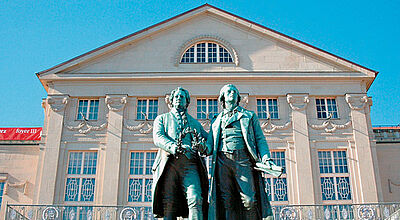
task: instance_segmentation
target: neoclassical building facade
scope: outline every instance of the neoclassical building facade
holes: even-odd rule
[[[45,114],[42,139],[31,155],[33,165],[24,168],[34,175],[26,177],[29,186],[26,193],[16,192],[16,198],[8,197],[8,203],[72,206],[63,209],[65,218],[74,212],[77,218],[95,217],[96,206],[113,206],[132,207],[140,218],[151,216],[151,200],[152,166],[157,150],[152,141],[152,124],[155,117],[169,110],[168,96],[170,91],[179,85],[190,91],[191,101],[188,111],[208,130],[212,117],[221,110],[217,97],[222,86],[228,83],[235,84],[241,92],[242,106],[257,113],[272,155],[277,164],[286,168],[281,178],[265,175],[266,190],[274,206],[297,205],[339,205],[344,208],[348,205],[392,201],[382,190],[382,182],[379,174],[376,144],[373,137],[370,115],[371,98],[366,94],[376,76],[377,72],[215,7],[206,4],[103,46],[36,74],[49,95],[42,102]],[[86,206],[78,209],[75,205]]]

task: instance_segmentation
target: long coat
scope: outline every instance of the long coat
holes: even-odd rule
[[[244,109],[239,106],[238,105],[236,114],[228,120],[227,125],[232,122],[239,120],[240,122],[241,129],[246,145],[248,151],[253,162],[261,162],[261,160],[266,154],[268,158],[270,158],[270,154],[268,146],[256,115],[254,112]],[[221,120],[224,112],[221,112],[212,123],[207,141],[207,154],[212,156],[211,183],[209,198],[209,207],[208,220],[217,219],[219,215],[218,211],[222,209],[217,206],[222,205],[217,196],[218,191],[215,175],[218,148],[221,134]],[[272,215],[272,210],[265,191],[265,184],[259,171],[254,170],[254,176],[256,184],[257,198],[260,207],[259,208],[262,219]]]
[[[152,168],[153,172],[152,202],[153,212],[156,217],[163,217],[164,213],[163,200],[163,184],[172,184],[163,182],[163,177],[166,171],[168,164],[169,158],[175,155],[171,155],[174,151],[174,144],[178,137],[178,120],[174,113],[170,112],[157,116],[154,122],[153,131],[153,139],[154,143],[159,149]],[[207,199],[208,187],[208,183],[207,172],[204,160],[200,158],[197,165],[202,188],[203,204],[204,213],[207,213],[208,205]],[[207,138],[207,133],[198,121],[191,116],[187,114],[188,126],[193,129],[196,129],[200,133],[202,137]],[[185,202],[179,207],[177,215],[178,216],[188,217],[188,208],[186,198],[183,193],[175,196]]]

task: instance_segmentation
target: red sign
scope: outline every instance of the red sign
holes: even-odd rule
[[[40,127],[35,127],[33,128],[0,128],[0,140],[40,140],[41,138],[42,128]]]

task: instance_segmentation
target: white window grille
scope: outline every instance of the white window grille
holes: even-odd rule
[[[5,182],[0,182],[0,208],[1,208],[3,196],[5,184]]]
[[[197,44],[197,63],[205,63],[206,61],[206,43],[201,43]]]
[[[97,162],[97,152],[87,152],[80,151],[78,152],[69,152],[69,158],[67,170],[65,189],[65,201],[76,201],[90,202],[94,201],[95,185],[95,181]]]
[[[156,99],[138,99],[137,106],[137,119],[140,120],[153,120],[157,117],[158,113],[158,100]]]
[[[233,59],[232,56],[226,48],[221,45],[214,42],[200,42],[195,44],[188,48],[182,56],[181,61],[181,63],[233,63]]]
[[[257,115],[259,118],[260,119],[267,119],[269,114],[271,119],[279,119],[278,104],[278,100],[275,98],[265,98],[261,99],[258,99],[256,100],[257,104]]]
[[[194,50],[195,52],[195,48],[194,46],[190,48],[184,53],[184,54],[181,60],[181,63],[194,63],[195,59],[195,55]]]
[[[136,203],[134,204],[140,206],[150,207],[152,199],[151,191],[153,179],[152,178],[152,168],[157,152],[153,151],[132,151],[130,154],[129,179],[128,180],[128,202]]]
[[[349,173],[347,161],[346,150],[341,150],[327,151],[318,151],[319,168],[321,177],[320,176],[321,184],[322,200],[327,201],[352,200],[351,199],[350,177]]]
[[[284,170],[282,175],[278,178],[268,174],[264,174],[265,180],[266,189],[265,190],[270,200],[270,201],[279,202],[284,202],[288,201],[287,179],[286,171],[285,152],[286,151],[271,151],[271,158],[275,163],[276,165],[281,166],[282,166]]]
[[[97,100],[79,100],[78,103],[78,109],[76,118],[77,120],[81,120],[85,119],[86,120],[97,120],[98,118],[99,102],[98,98]]]
[[[198,98],[197,101],[197,119],[211,119],[216,115],[218,114],[218,102],[216,98]]]
[[[322,119],[328,118],[329,116],[334,119],[336,119],[338,118],[338,114],[336,100],[335,98],[316,98],[316,102],[317,118]]]

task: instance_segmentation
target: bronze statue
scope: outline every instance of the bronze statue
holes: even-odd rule
[[[199,122],[187,113],[187,108],[190,102],[190,97],[188,91],[180,87],[172,91],[169,99],[172,105],[171,112],[157,116],[154,122],[153,133],[154,144],[160,148],[153,165],[153,212],[157,218],[172,219],[182,216],[191,219],[202,219],[207,217],[206,213],[208,208],[207,198],[208,188],[208,181],[206,167],[203,158],[199,156],[199,151],[204,151],[207,134]]]
[[[281,168],[276,166],[271,160],[269,149],[257,117],[255,113],[239,106],[240,98],[238,89],[233,84],[228,84],[221,89],[219,99],[223,107],[223,111],[213,120],[207,141],[207,155],[212,155],[211,187],[210,191],[208,219],[224,219],[228,220],[245,219],[263,219],[261,218],[273,219],[271,207],[265,192],[265,183],[260,171],[261,170],[268,172],[275,169],[275,173],[269,172],[272,174],[281,173]]]

